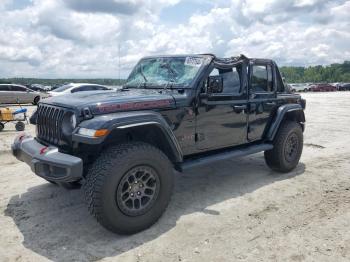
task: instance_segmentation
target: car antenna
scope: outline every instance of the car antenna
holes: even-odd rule
[[[121,45],[119,41],[118,46],[118,82],[122,81],[121,80],[120,75],[120,73],[121,69],[120,71],[121,59]]]

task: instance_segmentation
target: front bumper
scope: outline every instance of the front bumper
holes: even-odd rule
[[[47,180],[57,182],[72,182],[80,180],[82,178],[83,170],[83,162],[80,158],[59,152],[57,147],[50,146],[48,147],[38,142],[32,137],[25,135],[19,135],[12,145],[12,154],[19,160],[27,163],[35,174]]]

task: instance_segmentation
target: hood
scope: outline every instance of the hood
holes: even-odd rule
[[[171,108],[175,108],[175,101],[172,95],[159,93],[159,90],[151,89],[148,90],[144,89],[133,89],[122,91],[120,88],[119,90],[103,91],[89,91],[79,92],[71,94],[59,96],[55,96],[45,99],[42,103],[64,107],[78,109],[84,109],[88,107],[94,115],[124,111]]]

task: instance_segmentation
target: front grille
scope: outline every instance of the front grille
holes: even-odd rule
[[[37,111],[37,137],[49,143],[57,145],[61,141],[62,137],[62,123],[66,110],[62,108],[44,104],[40,104]]]

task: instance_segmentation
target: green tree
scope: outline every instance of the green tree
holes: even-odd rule
[[[341,64],[333,64],[326,66],[316,65],[318,66],[300,67],[281,67],[281,71],[287,82],[291,83],[312,82],[318,83],[319,82],[329,83],[334,82],[350,82],[350,61],[346,61]]]

